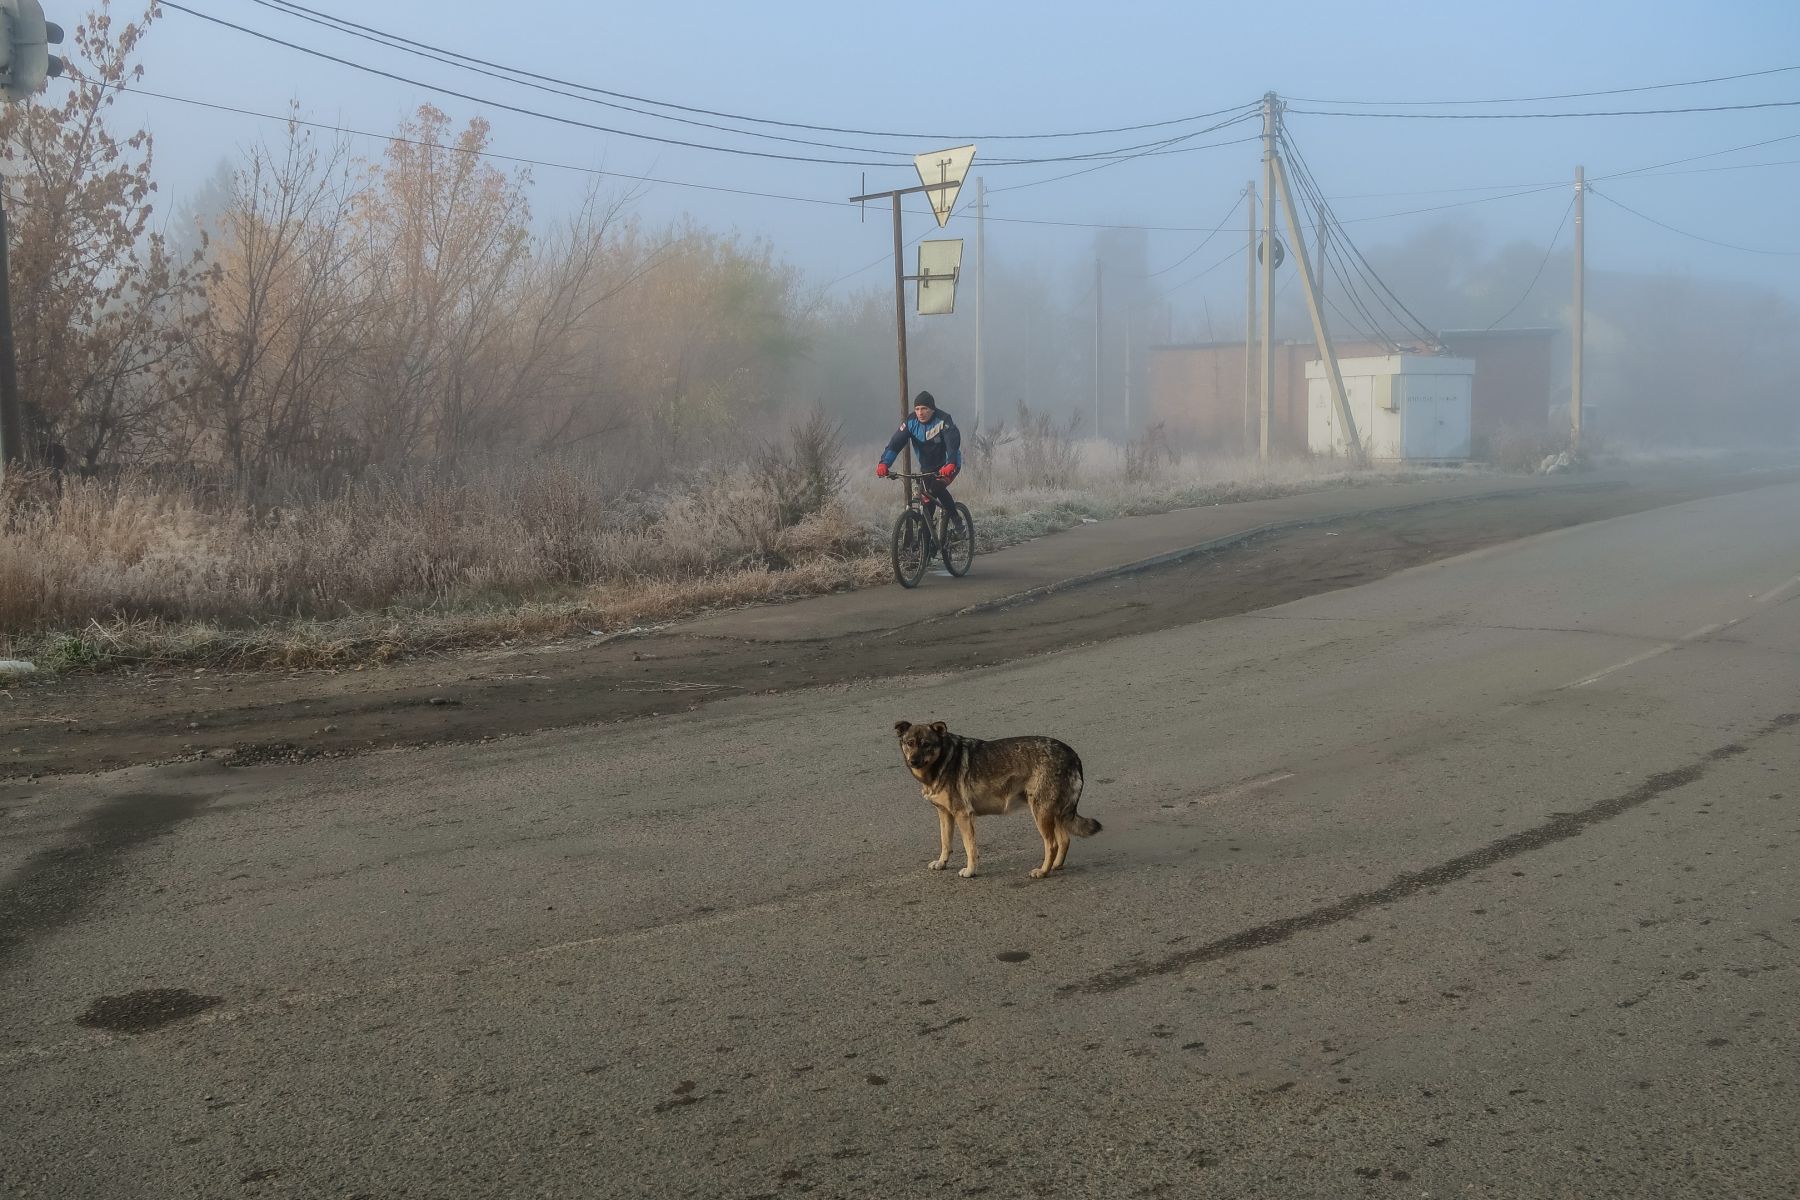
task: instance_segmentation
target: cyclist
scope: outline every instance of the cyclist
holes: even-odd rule
[[[929,391],[920,391],[915,398],[912,413],[890,439],[876,467],[877,476],[887,478],[892,463],[910,438],[921,470],[936,477],[921,480],[926,517],[935,523],[934,502],[940,502],[948,520],[957,520],[955,502],[946,486],[960,471],[960,433],[951,415],[937,408],[934,398]]]

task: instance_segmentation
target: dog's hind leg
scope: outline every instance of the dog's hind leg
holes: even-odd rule
[[[961,837],[967,863],[958,875],[963,878],[971,878],[975,876],[977,868],[977,851],[974,833],[974,823],[971,814],[958,813],[955,818],[956,824]]]
[[[1028,873],[1033,878],[1044,878],[1054,869],[1057,846],[1058,824],[1055,814],[1047,809],[1034,808],[1033,815],[1044,846],[1044,858],[1042,864]]]
[[[1055,850],[1054,859],[1050,865],[1052,870],[1060,869],[1064,864],[1071,840],[1070,832],[1066,824],[1058,821],[1055,832]]]
[[[943,870],[949,861],[952,845],[952,820],[948,812],[940,808],[936,810],[939,822],[940,844],[940,852],[937,858],[928,863],[929,870]]]

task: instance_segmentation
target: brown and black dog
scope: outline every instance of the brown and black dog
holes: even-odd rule
[[[950,859],[952,822],[960,832],[967,862],[959,876],[974,877],[977,867],[974,816],[1008,813],[1019,807],[1029,807],[1044,844],[1043,864],[1029,872],[1031,878],[1042,878],[1063,865],[1071,835],[1086,837],[1102,831],[1101,823],[1076,812],[1084,781],[1081,760],[1074,750],[1054,737],[1028,736],[987,741],[951,733],[943,721],[920,725],[901,719],[894,724],[906,764],[920,784],[923,796],[937,809],[940,833],[940,855],[927,865],[941,871]]]

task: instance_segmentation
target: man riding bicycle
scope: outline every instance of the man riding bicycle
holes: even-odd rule
[[[915,398],[912,413],[890,439],[876,467],[877,476],[887,478],[892,463],[910,438],[921,471],[935,476],[921,481],[924,493],[923,500],[927,518],[936,526],[934,502],[941,503],[943,511],[951,521],[956,519],[957,508],[947,486],[960,470],[960,434],[951,415],[937,408],[933,396],[927,391],[920,391]]]

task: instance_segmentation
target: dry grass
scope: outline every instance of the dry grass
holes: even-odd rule
[[[833,483],[796,508],[794,478],[772,469],[703,474],[653,495],[609,493],[607,473],[584,463],[538,460],[472,473],[429,473],[370,479],[328,495],[258,504],[135,476],[112,481],[70,480],[60,489],[11,488],[0,519],[0,654],[20,654],[60,671],[155,662],[310,667],[386,660],[431,651],[606,634],[715,609],[884,583],[886,534],[900,491],[853,466],[846,484],[836,470],[841,454],[819,467]],[[1152,466],[1102,442],[1082,442],[1065,449],[1058,479],[1045,480],[1041,457],[1007,455],[957,488],[975,510],[984,552],[1091,520],[1415,477],[1419,472],[1343,472],[1294,463],[1158,458]]]

